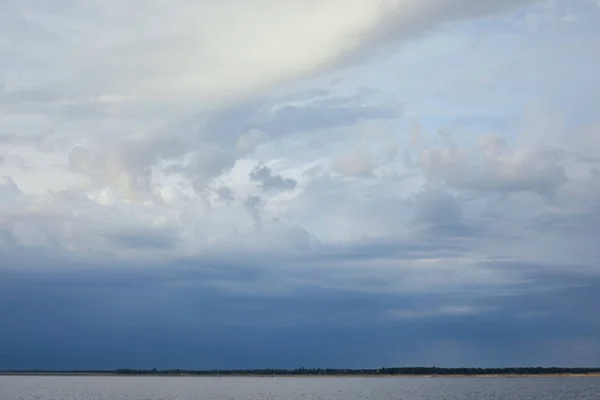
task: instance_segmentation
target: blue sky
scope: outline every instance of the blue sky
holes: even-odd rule
[[[596,308],[600,301],[600,74],[600,3],[590,0],[477,0],[163,1],[8,1],[0,3],[0,338],[0,369],[141,368],[202,368],[444,366],[600,365],[600,321]]]

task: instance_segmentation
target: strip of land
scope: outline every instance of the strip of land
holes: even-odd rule
[[[420,367],[416,368],[349,369],[307,369],[303,368],[290,370],[274,369],[239,370],[146,370],[132,369],[67,371],[33,370],[0,371],[0,375],[22,376],[147,376],[228,377],[364,377],[415,377],[432,378],[451,377],[455,378],[476,377],[600,377],[600,368],[568,368],[554,367],[512,368],[439,368]]]

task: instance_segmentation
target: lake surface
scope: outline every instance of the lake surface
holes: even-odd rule
[[[225,377],[221,378],[207,377],[103,377],[87,376],[83,377],[13,376],[0,376],[0,400],[205,400],[266,400],[271,399],[304,400],[328,399],[337,400],[382,399],[405,400],[489,400],[493,399],[586,400],[600,400],[600,378],[315,378]]]

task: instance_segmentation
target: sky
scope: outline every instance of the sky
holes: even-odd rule
[[[3,0],[0,4],[0,369],[180,368],[187,369],[431,366],[445,367],[564,366],[600,366],[600,73],[600,2],[594,0],[210,0]]]

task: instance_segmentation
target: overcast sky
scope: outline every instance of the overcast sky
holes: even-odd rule
[[[427,366],[600,366],[600,2],[596,0],[32,0],[1,0],[0,5],[0,369],[135,368],[251,368]]]

